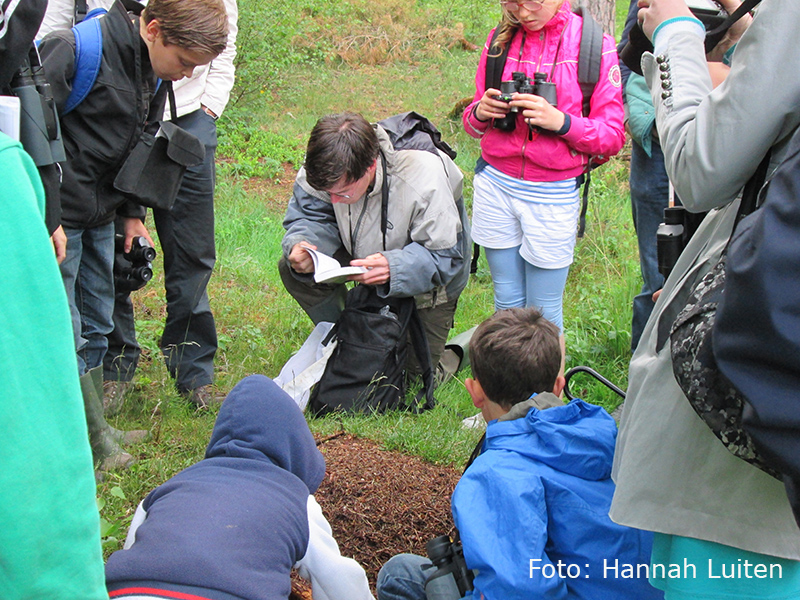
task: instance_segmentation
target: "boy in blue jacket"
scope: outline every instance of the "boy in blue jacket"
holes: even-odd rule
[[[559,398],[564,385],[558,329],[533,308],[500,310],[478,327],[469,345],[473,377],[465,380],[466,388],[488,425],[481,452],[458,483],[452,498],[452,513],[462,541],[466,566],[475,572],[473,598],[492,600],[535,599],[646,600],[664,597],[648,584],[647,577],[637,578],[637,565],[649,565],[652,534],[614,524],[607,515],[615,487],[610,477],[617,427],[605,409],[576,399],[565,405]],[[377,588],[379,600],[425,599],[424,583],[433,570],[420,568],[431,561],[412,554],[393,557],[380,571]],[[623,565],[632,565],[632,569],[623,571]]]

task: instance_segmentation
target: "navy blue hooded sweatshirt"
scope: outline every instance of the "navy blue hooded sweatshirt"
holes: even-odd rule
[[[267,377],[255,375],[244,379],[232,390],[222,405],[204,459],[179,473],[150,493],[142,504],[148,515],[135,533],[135,543],[128,549],[114,552],[106,565],[107,585],[112,598],[135,594],[159,595],[159,591],[178,592],[212,600],[287,600],[291,590],[290,571],[293,565],[305,555],[309,535],[307,509],[308,496],[316,491],[324,476],[325,464],[301,412],[292,399]]]

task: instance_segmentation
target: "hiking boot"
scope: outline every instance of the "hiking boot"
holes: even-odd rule
[[[130,389],[131,383],[127,381],[109,380],[103,381],[103,404],[105,416],[109,417],[117,415],[122,408],[127,391]]]
[[[208,384],[183,393],[187,400],[196,406],[198,410],[205,410],[215,405],[221,405],[223,398],[214,393],[210,384]]]

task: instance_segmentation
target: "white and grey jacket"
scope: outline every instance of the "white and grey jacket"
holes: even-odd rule
[[[613,474],[617,487],[610,513],[612,520],[632,527],[705,540],[776,557],[800,560],[800,537],[782,483],[731,454],[697,416],[673,377],[668,329],[696,282],[715,264],[730,238],[740,190],[771,147],[773,164],[779,162],[794,131],[800,126],[800,55],[794,47],[794,33],[800,25],[800,12],[790,0],[763,1],[753,22],[736,47],[732,70],[724,83],[712,91],[704,54],[702,28],[693,31],[691,21],[665,26],[655,37],[655,55],[644,55],[644,73],[654,99],[657,123],[668,174],[683,204],[694,211],[711,210],[679,258],[655,306],[631,362],[628,391],[617,442]]]
[[[286,231],[282,244],[284,255],[288,255],[294,245],[304,240],[315,245],[323,252],[332,255],[342,248],[356,259],[380,252],[388,259],[390,270],[390,280],[377,288],[382,297],[415,297],[418,308],[432,307],[457,298],[468,282],[471,243],[469,223],[462,197],[462,173],[452,160],[441,152],[437,155],[421,150],[395,150],[384,130],[376,124],[380,146],[386,162],[386,173],[379,158],[374,187],[365,197],[353,204],[333,204],[328,193],[316,190],[307,183],[305,169],[299,171],[283,224]],[[381,216],[381,188],[387,173],[389,193],[386,244],[384,249],[380,224]],[[300,279],[311,277],[292,272]]]

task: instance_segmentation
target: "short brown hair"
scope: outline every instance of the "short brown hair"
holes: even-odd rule
[[[520,402],[527,400],[532,394],[552,391],[561,367],[560,329],[534,308],[512,308],[499,311],[479,325],[470,342],[470,362],[474,378],[479,382],[484,392],[489,399],[507,409]]]
[[[155,19],[159,23],[165,45],[173,44],[189,51],[217,56],[226,48],[228,32],[228,19],[226,9],[222,0],[150,0],[142,13],[145,23],[149,23]]]
[[[344,177],[347,182],[355,181],[364,176],[368,169],[378,157],[380,149],[375,129],[361,114],[349,112],[324,116],[318,120],[310,134],[305,160],[306,177],[309,184],[317,190],[327,191]]]

